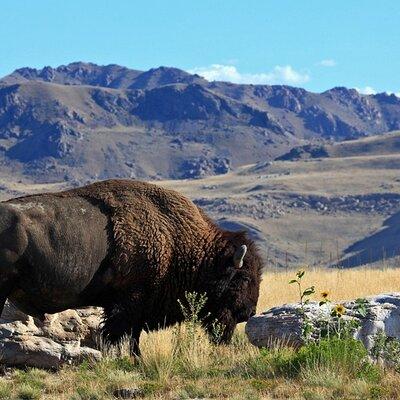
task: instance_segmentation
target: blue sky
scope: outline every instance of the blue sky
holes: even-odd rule
[[[79,60],[104,64],[115,63],[142,70],[162,65],[173,66],[202,74],[209,79],[256,83],[285,83],[315,91],[322,91],[335,86],[356,87],[363,91],[384,91],[400,93],[400,0],[337,0],[333,1],[309,0],[190,0],[141,1],[127,0],[102,1],[84,0],[17,0],[1,0],[0,5],[0,76],[22,66],[41,67],[48,65],[55,66]]]

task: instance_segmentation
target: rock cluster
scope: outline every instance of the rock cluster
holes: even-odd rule
[[[46,315],[45,321],[39,321],[21,312],[9,303],[7,303],[0,320],[0,350],[1,358],[0,362],[8,366],[24,366],[44,368],[58,368],[62,365],[74,363],[88,358],[96,360],[101,359],[101,352],[95,349],[97,332],[101,319],[101,310],[97,308],[91,308],[79,310],[69,310],[53,315]]]
[[[377,194],[357,195],[347,195],[334,197],[330,197],[313,195],[293,195],[284,200],[286,207],[291,208],[309,209],[310,210],[323,211],[327,213],[342,212],[363,212],[368,213],[373,212],[377,214],[381,214],[386,215],[396,211],[399,209],[399,204],[400,196],[395,193],[381,193]]]
[[[366,315],[360,314],[356,301],[347,301],[343,303],[347,313],[342,317],[346,320],[355,320],[359,322],[359,326],[355,332],[355,338],[360,339],[369,351],[373,348],[377,333],[383,333],[389,338],[400,339],[400,293],[390,293],[367,298],[365,304]],[[302,332],[305,320],[304,316],[300,310],[300,305],[296,303],[275,307],[251,318],[246,325],[246,334],[253,345],[260,347],[270,347],[278,343],[286,343],[298,347],[304,343]],[[307,322],[311,323],[314,329],[314,334],[318,336],[319,322],[330,318],[332,303],[320,306],[316,302],[311,302],[304,307]]]
[[[249,217],[256,220],[261,220],[273,218],[278,218],[286,214],[298,212],[304,210],[309,211],[313,211],[327,215],[333,215],[337,213],[372,213],[385,216],[400,211],[399,207],[400,195],[393,193],[385,193],[362,195],[351,195],[330,197],[317,195],[305,195],[292,193],[283,195],[277,194],[263,193],[262,191],[268,189],[266,185],[259,184],[248,190],[254,193],[238,198],[216,197],[218,198],[200,198],[194,199],[195,204],[206,210],[210,215],[221,216]]]
[[[217,174],[224,174],[230,172],[230,160],[226,158],[217,158],[219,157],[211,158],[202,157],[189,160],[185,160],[182,166],[183,174],[182,172],[182,177],[186,179],[197,179]]]

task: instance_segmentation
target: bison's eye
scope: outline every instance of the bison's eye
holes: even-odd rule
[[[249,284],[251,279],[248,277],[243,277],[243,282],[248,284],[248,282]]]

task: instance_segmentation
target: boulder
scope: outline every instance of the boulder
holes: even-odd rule
[[[16,366],[46,368],[58,368],[64,364],[69,364],[78,362],[88,358],[96,360],[101,359],[101,352],[96,349],[96,340],[98,328],[101,321],[101,308],[90,308],[79,310],[67,310],[61,313],[51,315],[47,313],[43,322],[23,313],[11,304],[7,302],[0,320],[0,362],[8,366]]]
[[[312,327],[311,339],[317,339],[323,326],[332,321],[331,313],[334,303],[330,303],[320,306],[315,302],[310,302],[304,306],[304,312],[302,311],[299,303],[278,306],[250,318],[246,325],[245,331],[251,343],[258,347],[272,347],[277,344],[284,343],[296,347],[304,345],[303,328],[306,320]],[[369,351],[373,348],[376,335],[381,332],[389,338],[400,339],[400,293],[389,293],[366,298],[363,304],[364,311],[360,311],[360,304],[355,300],[341,302],[347,310],[342,318],[345,322],[353,320],[358,322],[354,332],[354,337],[361,340]]]
[[[231,167],[230,160],[226,158],[220,158],[216,157],[212,158],[207,158],[203,156],[203,157],[185,160],[182,165],[182,178],[187,179],[197,179],[202,178],[207,176],[225,174],[229,172]]]

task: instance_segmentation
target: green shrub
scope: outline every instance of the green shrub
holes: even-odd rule
[[[368,359],[368,353],[362,342],[351,338],[342,339],[336,337],[328,339],[324,339],[316,343],[310,343],[299,350],[294,359],[291,367],[299,373],[306,369],[311,370],[317,370],[323,368],[329,370],[333,370],[338,372],[349,378],[361,378],[371,382],[378,382],[381,377],[381,372],[380,368],[370,363]]]
[[[7,400],[11,398],[11,391],[12,391],[10,382],[9,382],[2,380],[0,382],[0,399],[3,400]]]
[[[108,370],[116,370],[126,372],[132,372],[136,370],[135,363],[134,365],[133,359],[130,358],[126,356],[124,357],[118,357],[114,359],[110,359],[105,362]]]
[[[377,360],[383,361],[384,364],[392,368],[397,372],[400,372],[400,341],[397,339],[389,337],[383,332],[380,332],[374,336],[374,345],[371,351],[372,356]]]
[[[375,385],[369,388],[369,395],[371,400],[376,400],[384,398],[389,398],[391,397],[387,397],[390,395],[389,390],[388,388],[381,386]]]
[[[36,387],[33,387],[25,383],[20,386],[20,387],[18,391],[18,399],[23,400],[36,400],[40,399],[41,395],[41,390]]]
[[[265,379],[280,376],[291,378],[299,376],[313,385],[329,387],[340,386],[343,379],[361,379],[371,383],[378,383],[382,377],[382,370],[369,362],[367,350],[360,341],[350,338],[342,339],[335,337],[328,339],[324,339],[318,342],[311,342],[297,351],[290,348],[262,349],[257,357],[250,358],[246,363],[241,374],[249,377]]]
[[[46,371],[35,368],[30,368],[26,370],[16,370],[14,376],[15,379],[18,384],[24,384],[34,389],[38,389],[40,390],[44,389],[44,380],[48,374]]]
[[[259,356],[250,358],[245,364],[244,369],[245,375],[255,378],[271,378],[282,375],[287,376],[294,375],[293,363],[297,353],[292,349],[283,347],[282,348],[270,349],[262,349]]]

